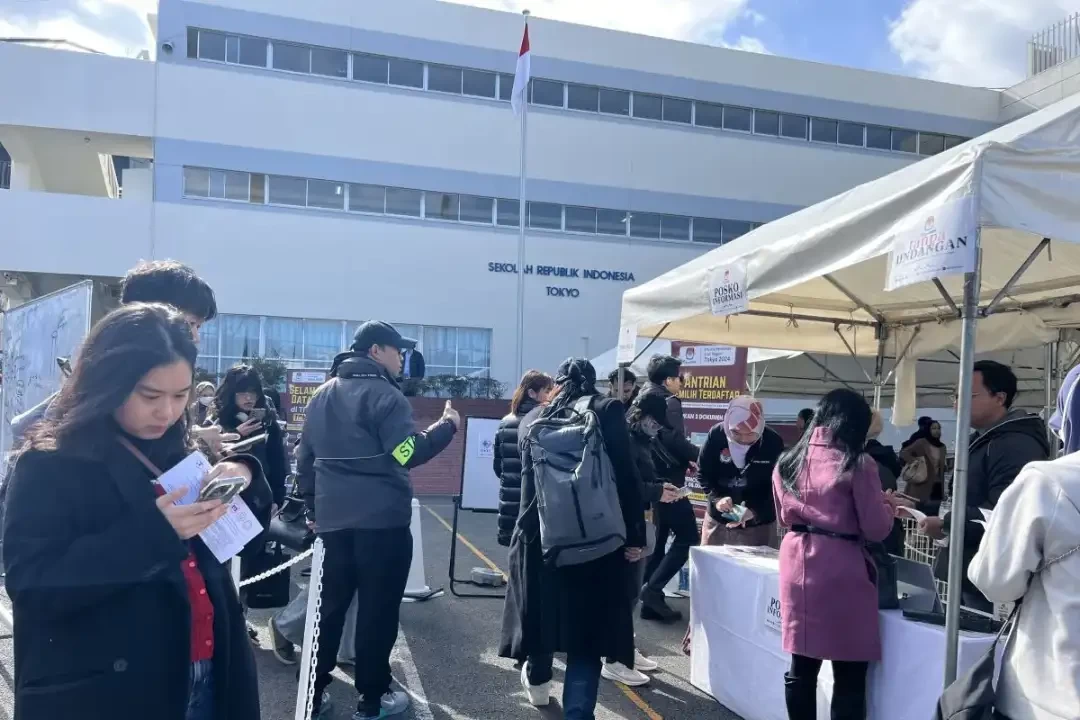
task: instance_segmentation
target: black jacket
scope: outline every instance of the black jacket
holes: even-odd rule
[[[630,430],[631,450],[640,481],[639,487],[646,510],[654,503],[660,502],[663,492],[663,487],[665,480],[658,475],[654,464],[652,447],[654,442],[660,442],[660,438],[651,438],[635,426],[631,426]],[[661,433],[670,432],[662,429]]]
[[[879,466],[879,472],[884,490],[897,490],[897,481],[902,472],[902,466],[893,447],[884,445],[874,438],[866,442],[865,452],[872,457]]]
[[[247,448],[244,453],[254,456],[260,462],[273,497],[273,503],[280,507],[284,504],[286,479],[290,470],[285,448],[284,437],[278,421],[278,417],[273,407],[266,407],[261,429],[255,431],[254,435],[266,433],[267,439]],[[221,426],[223,432],[235,433],[242,421],[234,417],[212,417],[204,421],[204,425],[211,426],[216,424]]]
[[[500,545],[508,547],[520,509],[521,483],[521,460],[518,429],[522,418],[538,405],[530,398],[526,398],[519,406],[517,414],[509,414],[503,418],[495,435],[493,469],[500,482],[497,539]]]
[[[118,442],[101,461],[90,461],[57,451],[25,453],[17,462],[11,483],[4,534],[6,585],[18,621],[14,630],[16,720],[151,718],[158,720],[185,720],[189,689],[191,611],[181,565],[191,546],[214,607],[214,653],[215,717],[233,720],[258,720],[260,713],[256,667],[239,599],[226,565],[219,564],[198,538],[183,543],[158,509],[150,473]],[[155,457],[150,444],[137,443],[163,471],[183,457]]]
[[[664,446],[677,463],[670,467],[658,457],[654,458],[658,474],[666,481],[678,487],[685,486],[685,476],[690,464],[698,459],[699,449],[686,438],[686,433],[681,400],[664,387],[650,382],[645,384],[634,403],[639,405],[642,398],[650,396],[658,396],[664,401],[667,411],[662,426],[674,432],[662,434],[661,438]]]
[[[456,427],[448,420],[440,420],[423,432],[417,432],[413,423],[412,408],[395,379],[382,367],[366,356],[344,354],[335,359],[335,376],[317,390],[309,402],[297,457],[297,481],[310,517],[316,521],[320,532],[347,529],[379,529],[409,527],[411,519],[412,489],[408,470],[428,462],[448,446],[456,433]]]
[[[588,563],[563,567],[553,567],[543,562],[535,486],[529,465],[530,451],[526,445],[522,451],[523,465],[521,501],[523,508],[512,538],[509,554],[509,581],[503,616],[500,656],[521,660],[538,653],[566,652],[593,657],[610,657],[633,667],[634,636],[630,595],[627,591],[630,567],[621,550]],[[599,419],[601,433],[612,464],[627,531],[627,546],[646,547],[644,512],[637,472],[631,453],[624,406],[616,400],[597,396],[591,404]],[[541,411],[537,407],[522,420],[521,427],[526,429]]]
[[[711,517],[723,523],[727,522],[715,508],[715,501],[729,496],[735,504],[744,503],[754,516],[747,527],[773,523],[776,519],[772,487],[773,471],[784,449],[783,439],[775,432],[766,426],[760,439],[748,451],[744,468],[738,469],[730,455],[727,437],[721,423],[711,429],[701,450],[697,479],[708,495],[708,511]]]
[[[984,527],[973,521],[982,519],[980,508],[992,510],[1000,497],[1027,463],[1049,459],[1050,448],[1046,425],[1039,417],[1020,410],[1013,410],[998,424],[985,431],[973,434],[969,444],[969,462],[964,553],[964,590],[969,593],[978,592],[967,578],[966,568],[977,551],[984,535]],[[941,580],[947,579],[948,552],[940,552],[935,563],[935,574]],[[937,514],[941,503],[922,503],[919,507],[929,514]],[[945,516],[944,530],[951,533],[951,512]]]

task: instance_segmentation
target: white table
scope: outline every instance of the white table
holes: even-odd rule
[[[691,624],[693,631],[691,683],[747,720],[787,720],[783,677],[791,662],[781,645],[778,558],[748,556],[730,547],[693,547],[691,553]],[[883,661],[871,665],[868,692],[868,719],[873,720],[926,720],[933,716],[944,678],[945,628],[904,620],[901,611],[881,611]],[[959,668],[962,673],[987,651],[994,636],[961,632]],[[833,679],[830,664],[825,662],[818,680],[818,717],[828,718]]]

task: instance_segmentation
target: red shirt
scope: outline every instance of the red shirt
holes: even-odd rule
[[[214,609],[206,587],[205,581],[199,569],[194,552],[190,551],[181,564],[181,568],[187,588],[191,614],[191,662],[213,659],[214,643],[213,627]],[[164,495],[164,490],[160,485],[154,484],[155,490],[159,496]]]

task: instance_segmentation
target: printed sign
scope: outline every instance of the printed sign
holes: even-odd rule
[[[636,326],[630,325],[620,328],[618,341],[616,362],[620,364],[633,362],[636,352],[636,341],[637,335]]]
[[[302,431],[306,416],[306,408],[313,394],[328,379],[328,372],[323,370],[293,370],[288,372],[286,385],[288,398],[285,411],[287,430],[291,432],[297,432]]]
[[[685,366],[695,366],[726,367],[735,365],[737,358],[737,347],[721,345],[681,345],[680,350],[680,358]]]
[[[710,307],[712,315],[725,316],[741,313],[749,309],[749,302],[747,292],[746,261],[739,261],[731,265],[713,269],[710,276],[709,291]]]
[[[772,593],[762,593],[763,602],[762,611],[762,624],[765,629],[778,633],[782,632],[782,617],[781,602],[779,598]]]
[[[920,223],[896,234],[888,261],[887,291],[949,275],[962,274],[974,270],[977,251],[977,226],[974,199],[969,194],[949,202],[926,214]]]
[[[485,459],[494,459],[494,440],[486,437],[480,440],[477,449],[477,457]]]

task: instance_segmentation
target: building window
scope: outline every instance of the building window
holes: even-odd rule
[[[309,47],[287,43],[274,42],[273,47],[273,65],[275,69],[307,74],[311,72],[311,51]]]
[[[915,153],[918,151],[918,140],[917,133],[912,131],[897,129],[892,129],[892,137],[891,150],[900,152]]]
[[[811,141],[834,144],[837,142],[838,125],[837,121],[819,118],[813,118],[811,128]]]
[[[779,114],[774,112],[761,110],[754,111],[754,132],[761,135],[778,136],[780,129],[780,118]]]
[[[389,60],[384,57],[362,54],[353,54],[353,80],[383,84],[387,84],[389,73]]]
[[[494,73],[467,69],[463,69],[463,86],[462,91],[464,95],[471,96],[496,99],[496,81],[497,75]]]
[[[342,349],[344,344],[342,336],[344,324],[340,321],[328,320],[303,320],[303,359],[310,368],[312,362],[317,363],[325,363],[327,367]]]
[[[312,74],[335,78],[344,79],[348,77],[348,54],[343,51],[320,48],[313,48],[311,56],[311,70]]]
[[[568,206],[565,208],[566,218],[566,231],[571,232],[596,233],[596,208]]]
[[[637,212],[631,212],[629,223],[630,224],[629,233],[631,237],[642,239],[656,240],[660,238],[661,224],[661,218],[660,214]]]
[[[723,106],[704,102],[696,102],[695,124],[699,126],[721,129],[723,126]]]
[[[571,109],[593,112],[597,112],[599,108],[599,88],[593,86],[579,85],[570,83],[567,87],[567,106]]]
[[[499,77],[499,99],[503,101],[510,101],[511,99],[514,81],[514,75],[500,74]]]
[[[273,204],[293,206],[307,206],[307,180],[299,178],[271,175],[269,179],[269,203]]]
[[[750,232],[753,228],[753,224],[749,222],[729,220],[724,220],[722,223],[722,243],[727,243]]]
[[[557,204],[536,202],[529,202],[527,205],[529,216],[529,227],[537,229],[558,230],[562,230],[562,206]]]
[[[336,210],[345,210],[345,187],[343,183],[321,180],[308,180],[307,199],[309,207]]]
[[[891,132],[889,128],[878,126],[866,125],[866,147],[876,149],[891,150]]]
[[[303,340],[303,328],[301,319],[267,317],[264,323],[264,352],[266,357],[276,357],[284,359],[297,359],[302,358]]]
[[[601,113],[625,116],[630,116],[630,93],[626,91],[601,88],[599,91],[599,109]]]
[[[226,62],[226,37],[224,34],[206,31],[200,31],[198,34],[197,53],[199,59]]]
[[[505,199],[501,198],[497,200],[497,225],[504,226],[520,227],[520,204],[518,199]]]
[[[460,94],[462,93],[462,69],[439,65],[428,65],[428,89],[433,91]]]
[[[260,354],[260,320],[259,316],[233,315],[222,315],[221,321],[220,355],[226,363],[226,368],[234,366],[243,360]]]
[[[431,192],[425,193],[425,217],[432,219],[450,221],[457,221],[459,213],[459,201],[458,194]]]
[[[349,184],[349,210],[355,212],[362,212],[383,214],[385,210],[385,197],[386,191],[385,187],[379,186],[356,184]]]
[[[942,135],[927,133],[919,133],[919,153],[922,155],[935,155],[945,150],[945,137]]]
[[[968,138],[953,136],[945,136],[945,148],[950,149],[966,142],[970,139]]]
[[[493,206],[495,201],[493,198],[468,195],[460,195],[460,221],[466,222],[486,224],[490,225],[493,221]]]
[[[423,351],[426,367],[426,375],[457,375],[457,329],[444,327],[425,327],[423,337]]]
[[[720,220],[707,218],[693,218],[693,227],[692,238],[694,242],[698,242],[712,244],[721,244],[723,240],[722,229],[722,224]]]
[[[532,100],[533,104],[555,107],[564,107],[564,83],[540,79],[534,79],[532,82]]]
[[[864,146],[865,125],[847,122],[838,122],[838,143],[843,145],[860,147]]]
[[[661,219],[661,239],[667,240],[684,241],[690,241],[690,218],[680,216],[664,215]]]
[[[422,216],[423,192],[418,190],[395,188],[386,188],[386,213],[390,215],[398,215],[418,218]]]
[[[185,167],[183,194],[189,197],[193,197],[228,200],[248,202],[250,198],[250,177],[248,173],[234,171],[212,170],[203,168]]]
[[[665,97],[663,100],[663,120],[670,122],[686,124],[691,124],[693,115],[693,103],[687,100]]]
[[[188,167],[184,167],[184,176],[183,195],[190,197],[198,197],[205,198],[209,197],[209,189],[210,185],[209,176],[209,170],[204,168]]]
[[[390,58],[389,63],[389,84],[403,87],[424,88],[424,64],[416,61]]]
[[[632,108],[634,117],[653,120],[659,120],[663,119],[663,99],[661,96],[635,92],[633,95],[633,103]]]
[[[781,115],[781,135],[786,138],[806,140],[808,131],[808,118],[804,116],[786,114]]]
[[[627,219],[628,213],[620,210],[604,209],[597,209],[597,230],[598,234],[621,236],[627,235]]]
[[[723,128],[726,130],[732,130],[744,132],[752,132],[753,110],[746,108],[725,106],[723,113]]]

